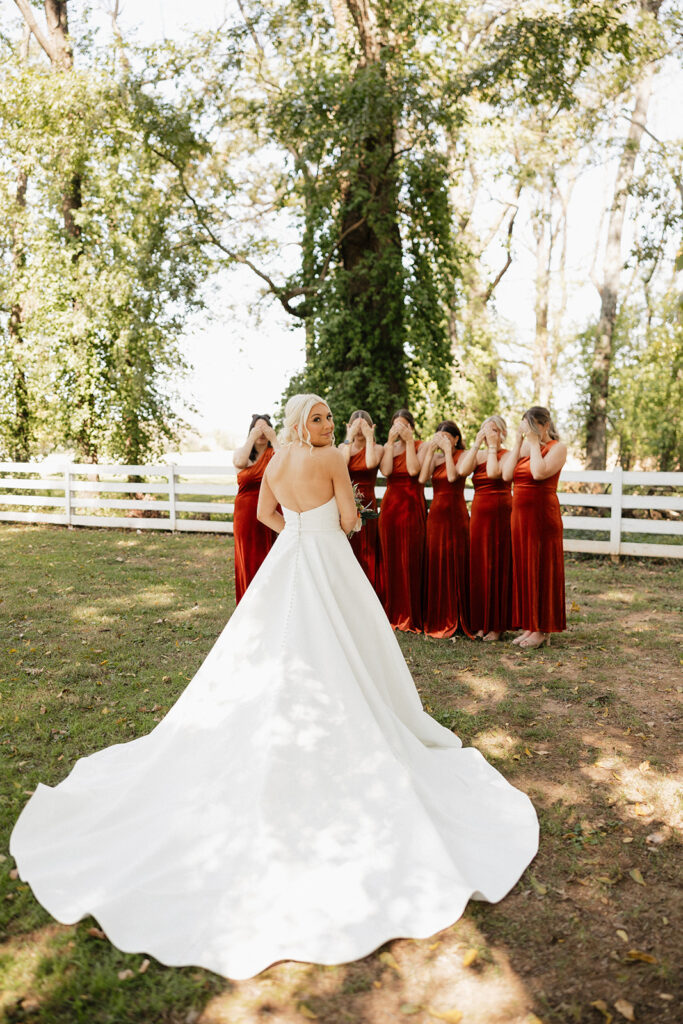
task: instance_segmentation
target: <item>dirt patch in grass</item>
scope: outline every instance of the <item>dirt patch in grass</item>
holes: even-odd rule
[[[524,1024],[537,1018],[546,1023],[624,1021],[631,1003],[636,1021],[666,1024],[677,1019],[680,996],[675,969],[681,896],[677,883],[681,805],[676,772],[680,765],[681,635],[682,569],[674,562],[567,559],[569,629],[548,648],[526,653],[506,643],[488,645],[459,638],[446,642],[406,634],[399,638],[427,709],[485,755],[535,802],[541,823],[540,853],[509,896],[496,906],[472,901],[462,919],[441,934],[419,940],[398,939],[359,962],[332,968],[292,963],[276,964],[255,979],[235,984],[197,968],[167,969],[141,955],[123,955],[97,934],[92,918],[72,928],[55,925],[13,873],[7,847],[11,827],[36,782],[57,783],[81,755],[149,731],[175,701],[212,646],[234,606],[232,543],[226,535],[176,535],[0,526],[0,830],[0,1023],[5,1024],[202,1024],[323,1021],[327,1024],[455,1020],[461,1012],[463,1024]]]

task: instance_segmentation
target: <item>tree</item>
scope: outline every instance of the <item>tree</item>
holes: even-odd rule
[[[8,368],[20,364],[35,445],[72,445],[80,457],[93,462],[103,455],[136,464],[158,451],[163,442],[174,437],[179,420],[173,382],[184,369],[177,344],[190,311],[202,304],[200,286],[211,266],[182,207],[186,200],[175,169],[158,151],[162,143],[182,170],[195,161],[203,148],[182,112],[149,96],[143,77],[109,47],[105,52],[83,42],[80,70],[73,66],[64,5],[60,5],[59,46],[48,66],[33,51],[25,61],[8,56],[3,66],[1,190],[4,205],[12,211],[5,263],[5,357],[0,375],[7,390]],[[13,440],[21,427],[21,410],[15,400],[3,424],[4,448],[17,453]],[[12,196],[16,166],[28,169],[22,206]],[[20,309],[21,348],[17,343]],[[30,450],[25,444],[20,453],[24,459]]]
[[[595,338],[589,384],[589,399],[586,421],[586,466],[591,469],[604,469],[606,465],[607,447],[607,409],[611,366],[613,355],[613,338],[618,309],[621,270],[623,265],[622,242],[629,189],[633,179],[637,155],[645,127],[654,76],[653,55],[649,54],[635,85],[633,110],[628,131],[619,160],[607,228],[607,239],[603,265],[602,281],[596,281],[601,301],[600,316]],[[639,12],[642,20],[657,19],[663,0],[638,0]]]

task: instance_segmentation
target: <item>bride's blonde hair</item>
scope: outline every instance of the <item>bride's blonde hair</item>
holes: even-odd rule
[[[317,404],[321,403],[327,406],[327,402],[317,394],[298,394],[291,397],[285,407],[284,424],[279,436],[281,444],[290,444],[297,441],[301,444],[307,443],[311,449],[310,433],[306,427],[306,423],[313,407]]]

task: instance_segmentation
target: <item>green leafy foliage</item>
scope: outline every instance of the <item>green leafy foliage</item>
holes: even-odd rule
[[[31,424],[32,453],[61,445],[73,448],[79,457],[94,461],[104,456],[135,464],[158,452],[163,441],[174,437],[179,421],[174,402],[174,382],[184,369],[177,344],[190,311],[201,304],[199,288],[209,264],[182,214],[183,197],[175,169],[156,152],[161,143],[173,149],[177,161],[189,163],[199,147],[181,110],[154,102],[126,67],[117,73],[106,55],[93,50],[87,67],[57,72],[36,54],[26,61],[8,53],[2,69],[0,191],[4,229],[1,270],[3,299],[0,387],[7,397],[0,423],[0,447],[14,455],[17,426],[16,376],[19,365],[25,380]],[[74,231],[65,230],[65,190],[77,181],[79,204],[73,211]],[[15,183],[19,172],[28,180],[24,205],[16,202]],[[10,315],[13,308],[22,310],[18,330],[10,331]]]

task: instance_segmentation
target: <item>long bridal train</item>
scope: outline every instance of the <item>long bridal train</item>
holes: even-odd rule
[[[425,713],[386,616],[340,528],[335,499],[301,515],[284,509],[286,526],[204,663],[168,714],[148,736],[104,749],[78,761],[67,778],[53,789],[40,783],[18,819],[9,845],[21,875],[53,917],[69,925],[92,913],[113,943],[123,951],[149,953],[167,965],[197,965],[236,979],[247,978],[282,958],[329,964],[361,958],[392,937],[427,937],[456,921],[471,896],[498,902],[514,884],[537,850],[538,822],[529,798],[514,788],[473,748],[462,749],[459,740]]]

